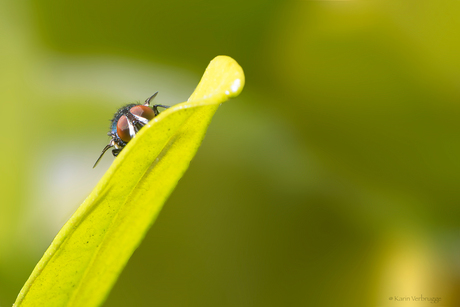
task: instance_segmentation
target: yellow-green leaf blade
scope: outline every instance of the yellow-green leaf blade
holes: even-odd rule
[[[244,86],[244,75],[240,66],[231,58],[224,56],[218,56],[211,62],[197,88],[188,101],[177,105],[163,112],[139,132],[133,140],[126,146],[90,195],[61,230],[36,267],[18,296],[15,306],[97,306],[102,303],[115,282],[119,274],[155,219],[164,203],[185,171],[200,145],[212,117],[220,103],[239,94]]]

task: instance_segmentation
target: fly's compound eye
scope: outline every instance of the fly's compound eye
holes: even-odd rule
[[[150,107],[143,105],[138,105],[131,108],[130,111],[132,114],[137,116],[142,117],[149,120],[153,119],[155,117],[155,113],[154,112]]]
[[[121,140],[122,140],[127,143],[128,142],[131,140],[132,136],[131,137],[131,132],[130,130],[134,128],[129,126],[131,125],[130,124],[127,117],[124,115],[120,117],[117,123],[117,133]]]

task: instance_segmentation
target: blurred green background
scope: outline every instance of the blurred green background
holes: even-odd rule
[[[460,1],[262,1],[258,0],[208,1],[116,1],[0,0],[0,106],[2,129],[0,160],[0,306],[9,306],[57,232],[91,190],[114,159],[107,154],[95,170],[91,167],[108,141],[106,134],[111,117],[122,104],[144,100],[158,90],[156,102],[170,105],[187,100],[210,60],[221,53],[235,58],[246,72],[246,85],[241,96],[223,105],[217,112],[200,150],[139,249],[135,252],[104,306],[434,306],[428,302],[398,302],[398,298],[417,296],[442,298],[438,306],[460,306],[460,133]]]

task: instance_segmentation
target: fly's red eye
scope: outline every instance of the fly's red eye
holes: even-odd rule
[[[127,143],[128,142],[131,140],[131,135],[130,135],[128,119],[125,115],[124,115],[120,117],[117,123],[117,133],[118,135],[121,139],[122,140]]]
[[[138,105],[131,108],[130,111],[132,114],[145,118],[149,120],[153,119],[155,117],[155,113],[154,112],[150,107],[142,105]]]

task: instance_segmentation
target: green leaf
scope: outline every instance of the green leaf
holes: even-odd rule
[[[187,102],[178,104],[164,111],[141,130],[123,150],[89,196],[60,231],[34,270],[18,296],[14,306],[98,306],[102,304],[128,260],[140,243],[161,209],[164,203],[186,170],[200,145],[213,115],[221,103],[239,94],[244,86],[244,75],[240,66],[228,56],[217,56],[209,65],[196,89]]]

